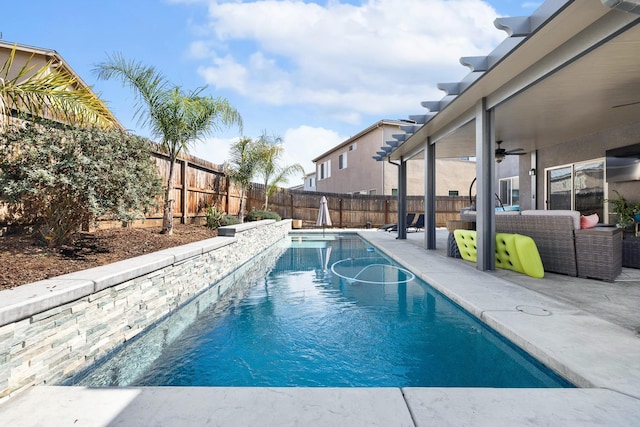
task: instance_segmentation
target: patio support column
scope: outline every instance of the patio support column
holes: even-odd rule
[[[407,235],[406,227],[407,227],[406,219],[407,213],[407,166],[406,161],[401,157],[398,166],[398,230],[397,239],[406,239]]]
[[[537,173],[538,175],[537,166],[537,150],[533,150],[530,155],[530,169],[529,173],[530,179],[530,188],[531,188],[530,192],[531,196],[530,203],[530,209],[538,209],[537,204]]]
[[[425,176],[424,213],[425,213],[425,249],[436,249],[436,199],[435,195],[436,191],[435,176],[435,144],[431,144],[430,138],[426,139],[424,151],[425,165],[424,164]]]
[[[476,225],[477,233],[477,268],[482,271],[495,270],[495,209],[494,205],[495,183],[495,162],[494,158],[495,146],[494,111],[487,109],[487,98],[482,98],[476,105],[476,175],[477,179],[476,183],[477,195],[476,199],[477,221]]]

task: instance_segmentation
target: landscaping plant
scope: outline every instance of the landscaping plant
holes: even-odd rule
[[[106,131],[95,128],[87,129],[64,127],[47,127],[30,123],[20,125],[13,125],[0,135],[0,200],[9,204],[12,222],[34,227],[34,231],[47,246],[54,247],[65,243],[72,234],[100,218],[128,221],[140,218],[154,205],[154,200],[162,189],[155,164],[150,156],[149,140],[120,131]]]
[[[99,65],[97,69],[99,78],[104,79],[117,78],[135,91],[138,100],[136,114],[142,126],[148,126],[153,136],[161,139],[160,145],[171,161],[165,190],[162,233],[173,234],[174,186],[175,164],[180,153],[187,152],[190,145],[219,129],[220,125],[228,126],[236,123],[242,129],[242,119],[237,110],[231,106],[226,99],[201,96],[204,88],[199,88],[186,92],[181,87],[170,84],[154,67],[146,66],[136,62],[126,60],[120,55],[114,55],[106,62]]]
[[[273,219],[280,222],[281,218],[280,215],[275,212],[262,210],[252,210],[247,214],[246,219],[248,221],[257,221],[265,219]]]
[[[244,220],[245,213],[246,193],[250,187],[253,176],[256,174],[261,160],[262,151],[259,143],[247,137],[242,137],[232,144],[230,151],[230,161],[226,162],[224,166],[229,178],[240,186],[240,204],[238,214],[238,219],[241,224]]]
[[[208,206],[205,212],[206,218],[206,226],[212,229],[216,229],[223,225],[225,216],[224,212],[219,210],[214,206]]]
[[[107,129],[117,126],[113,116],[103,102],[92,92],[91,88],[83,85],[79,80],[63,67],[58,67],[57,59],[53,58],[37,68],[32,55],[26,62],[16,65],[16,49],[15,45],[9,56],[0,66],[0,127],[7,125],[13,112],[20,117],[30,118],[38,116],[82,126],[96,126]]]
[[[258,140],[258,144],[261,146],[260,151],[260,160],[258,166],[258,175],[262,176],[265,189],[265,197],[263,209],[268,211],[269,198],[277,191],[279,187],[287,183],[290,176],[297,174],[303,179],[305,172],[303,167],[297,163],[292,165],[282,166],[278,164],[280,159],[284,153],[284,148],[282,144],[282,138],[278,137],[269,137],[264,133]]]

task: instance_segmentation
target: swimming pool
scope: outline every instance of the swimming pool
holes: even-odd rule
[[[329,235],[310,238],[293,236],[287,248],[275,249],[273,258],[252,274],[247,274],[214,304],[205,304],[201,298],[141,338],[124,347],[106,362],[72,382],[79,385],[96,386],[141,386],[164,385],[200,386],[267,386],[358,387],[566,387],[571,386],[479,322],[459,307],[407,271],[398,266],[356,235]]]

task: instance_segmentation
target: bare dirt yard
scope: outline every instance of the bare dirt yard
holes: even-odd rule
[[[44,246],[30,235],[9,235],[0,237],[0,290],[6,289],[76,271],[107,264],[129,258],[217,236],[217,231],[203,226],[175,224],[173,236],[160,234],[160,228],[124,228],[101,230],[91,233],[76,233],[70,243],[59,248],[51,249]]]

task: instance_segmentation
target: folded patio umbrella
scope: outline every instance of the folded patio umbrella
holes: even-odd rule
[[[318,226],[322,226],[323,230],[323,236],[324,234],[324,230],[325,226],[332,226],[332,224],[326,198],[325,196],[322,196],[316,224]]]

